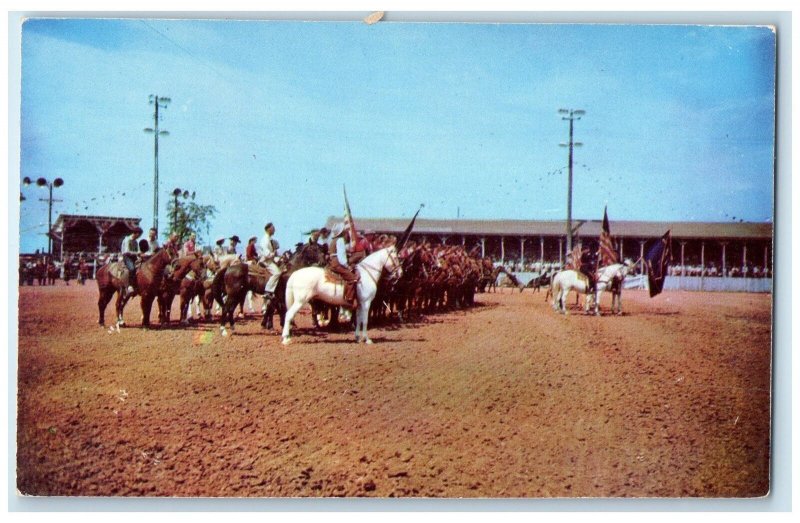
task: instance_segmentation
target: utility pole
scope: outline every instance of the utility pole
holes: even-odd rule
[[[145,128],[144,132],[154,134],[154,197],[153,220],[153,226],[157,231],[158,229],[159,199],[158,201],[159,184],[158,151],[159,135],[169,135],[168,131],[165,130],[159,131],[159,107],[166,108],[171,101],[170,97],[160,97],[156,95],[150,95],[149,99],[149,103],[155,106],[154,119],[154,128]]]
[[[558,144],[563,147],[569,147],[568,164],[568,184],[567,207],[566,235],[567,245],[567,253],[572,252],[572,197],[573,175],[573,148],[582,146],[582,142],[573,142],[573,125],[575,120],[580,120],[581,116],[585,114],[585,110],[559,109],[559,113],[566,116],[562,116],[562,120],[569,120],[569,142]]]

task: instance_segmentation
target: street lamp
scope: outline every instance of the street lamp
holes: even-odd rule
[[[52,239],[51,235],[52,229],[52,204],[54,201],[59,202],[63,200],[53,199],[53,187],[57,188],[63,185],[64,183],[63,179],[59,177],[50,182],[45,177],[40,177],[35,182],[38,187],[47,187],[49,190],[49,194],[48,199],[40,198],[40,201],[48,201],[48,256],[52,256]],[[26,176],[23,180],[23,184],[27,186],[33,183],[31,179]],[[22,195],[20,199],[24,199]]]
[[[573,147],[579,147],[583,145],[581,142],[573,142],[573,124],[575,120],[580,120],[581,116],[585,114],[585,110],[562,109],[558,109],[558,113],[567,116],[562,116],[562,120],[569,120],[569,143],[560,143],[559,146],[565,147],[569,147],[568,174],[568,188],[567,211],[566,235],[567,243],[567,253],[571,253],[572,249],[572,202],[573,168]]]
[[[161,134],[162,137],[170,134],[165,130],[159,131],[159,108],[166,108],[171,101],[170,97],[160,97],[156,95],[150,95],[149,99],[149,103],[155,106],[154,119],[154,128],[145,128],[144,132],[154,135],[154,206],[153,227],[158,230],[158,210],[159,206],[158,201],[159,181],[158,158],[158,139]]]

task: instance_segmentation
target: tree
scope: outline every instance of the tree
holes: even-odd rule
[[[201,205],[194,201],[195,197],[193,192],[191,197],[182,199],[176,196],[168,200],[167,209],[170,220],[170,231],[164,236],[168,237],[173,232],[177,233],[180,243],[189,237],[192,233],[196,234],[198,244],[207,244],[206,239],[203,233],[207,234],[212,220],[216,214],[217,210],[213,205]]]

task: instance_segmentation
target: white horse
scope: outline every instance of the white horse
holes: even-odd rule
[[[552,279],[551,288],[553,299],[552,305],[554,310],[567,314],[565,303],[568,293],[573,290],[578,293],[587,295],[585,302],[585,312],[589,313],[591,302],[594,302],[594,311],[596,315],[600,315],[599,304],[602,293],[607,290],[612,290],[612,312],[617,308],[617,314],[621,314],[621,295],[622,281],[634,265],[630,260],[626,260],[624,264],[617,263],[601,268],[599,274],[594,293],[589,293],[588,279],[577,270],[566,270],[558,272]]]
[[[282,342],[285,346],[291,342],[291,322],[299,310],[313,299],[319,299],[333,305],[347,306],[352,305],[344,301],[344,284],[331,282],[326,277],[324,268],[316,267],[306,267],[293,272],[288,280],[286,290],[286,301],[287,311],[283,327]],[[355,267],[360,277],[356,288],[359,305],[356,318],[355,337],[357,342],[363,341],[369,344],[373,343],[366,332],[370,306],[377,293],[378,282],[384,269],[388,271],[393,279],[402,276],[402,268],[397,253],[396,247],[393,245],[370,254]]]
[[[635,264],[627,258],[624,263],[617,263],[600,269],[600,274],[594,298],[595,304],[595,314],[600,315],[599,305],[601,296],[603,291],[608,290],[612,292],[612,297],[611,312],[620,315],[622,314],[621,294],[623,281],[630,271],[635,268]]]

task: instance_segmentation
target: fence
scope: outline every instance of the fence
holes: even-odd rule
[[[768,293],[772,292],[772,278],[747,278],[680,276],[667,276],[664,285],[664,290],[710,291],[715,292],[741,292]],[[624,289],[647,289],[647,277],[643,275],[633,275],[627,277],[624,282]],[[538,277],[539,273],[531,272],[518,272],[513,274],[521,284],[526,285],[534,278]],[[498,284],[502,284],[504,275],[500,275]]]
[[[768,293],[772,292],[772,278],[740,278],[718,277],[680,276],[667,276],[663,287],[665,291],[674,290],[728,292],[741,292]],[[639,289],[647,289],[647,276],[641,275],[626,277],[624,284],[624,288]]]

